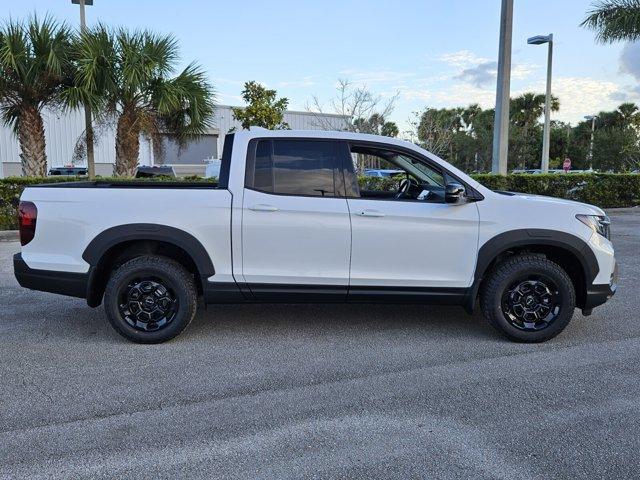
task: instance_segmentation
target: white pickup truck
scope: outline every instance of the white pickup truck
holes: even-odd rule
[[[176,337],[193,319],[200,296],[208,303],[265,302],[369,302],[457,304],[472,312],[478,300],[488,322],[511,340],[536,343],[554,337],[567,326],[577,306],[586,316],[615,293],[618,272],[609,235],[609,218],[597,207],[560,199],[492,191],[434,155],[411,143],[386,137],[340,132],[250,130],[226,136],[218,183],[133,183],[83,182],[32,186],[24,190],[19,208],[22,251],[14,256],[14,270],[19,283],[27,288],[84,298],[92,308],[104,303],[108,319],[118,332],[134,342],[157,343]],[[364,159],[376,161],[380,168],[404,172],[378,183],[356,174]]]

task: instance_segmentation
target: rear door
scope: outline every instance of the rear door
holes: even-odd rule
[[[252,140],[249,144],[243,201],[242,222],[242,270],[244,279],[256,298],[267,299],[280,295],[293,300],[297,297],[319,297],[326,300],[345,300],[348,285],[351,238],[349,212],[344,193],[344,178],[340,171],[340,158],[338,152],[338,141],[314,139],[266,138]]]

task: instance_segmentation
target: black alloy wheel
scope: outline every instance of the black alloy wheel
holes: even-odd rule
[[[485,276],[480,289],[480,304],[485,318],[496,330],[511,340],[529,343],[542,342],[550,339],[562,332],[572,318],[576,305],[576,291],[572,279],[560,265],[540,254],[522,254],[509,257],[496,264]]]
[[[125,321],[134,328],[141,331],[156,331],[167,327],[175,317],[179,307],[179,302],[177,296],[164,280],[154,277],[134,278],[129,284],[121,288],[119,296],[119,311]]]
[[[560,315],[562,300],[559,290],[552,280],[541,276],[535,275],[516,281],[507,289],[503,295],[501,304],[502,310],[509,323],[516,328],[526,331],[538,331],[546,328]]]
[[[107,283],[104,295],[104,305],[108,320],[117,332],[129,340],[139,343],[160,343],[171,339],[180,334],[193,319],[197,310],[198,293],[194,274],[190,272],[180,263],[172,259],[156,255],[142,255],[125,262],[113,271]]]

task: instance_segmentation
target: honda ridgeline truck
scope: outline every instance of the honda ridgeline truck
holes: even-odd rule
[[[353,133],[317,131],[274,131],[251,129],[226,136],[218,182],[82,182],[28,186],[22,195],[19,210],[22,251],[14,256],[15,275],[22,287],[87,299],[90,308],[103,304],[109,321],[127,339],[143,343],[160,343],[176,336],[193,320],[200,296],[207,303],[274,302],[363,302],[457,304],[472,312],[478,302],[487,321],[510,340],[537,343],[552,338],[567,326],[577,306],[585,316],[615,294],[617,273],[607,216],[597,207],[566,200],[490,190],[436,156],[410,143],[392,138]],[[377,160],[377,165],[404,173],[378,182],[357,175],[367,158]]]

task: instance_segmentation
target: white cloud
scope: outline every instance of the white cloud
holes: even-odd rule
[[[640,81],[640,43],[627,43],[623,48],[619,60],[620,72],[632,75],[636,80]]]
[[[292,87],[294,88],[299,87],[305,87],[312,86],[316,84],[310,76],[306,76],[299,80],[295,80],[278,82],[277,85],[279,87],[285,87],[283,88]]]
[[[449,88],[444,90],[433,92],[433,98],[438,106],[446,107],[467,106],[474,103],[478,103],[482,108],[492,108],[495,104],[495,89],[491,88],[483,88],[468,84],[452,84]]]
[[[572,77],[553,78],[552,87],[552,93],[560,99],[560,111],[552,113],[552,118],[573,123],[581,121],[585,115],[593,114],[603,110],[615,109],[619,102],[615,100],[616,94],[620,91],[620,87],[615,82],[598,80],[590,78]],[[543,81],[512,92],[512,96],[516,96],[527,91],[544,92],[545,86]]]
[[[449,65],[459,68],[465,68],[469,66],[476,65],[490,61],[490,59],[479,56],[472,52],[468,50],[460,50],[462,51],[453,52],[444,54],[439,57],[439,60]]]
[[[458,74],[452,78],[463,81],[474,85],[479,88],[495,84],[497,76],[497,71],[498,63],[494,60],[482,57],[468,50],[463,50],[456,52],[448,53],[440,56],[439,60],[459,70]],[[527,63],[512,63],[511,77],[515,80],[523,80],[529,78],[538,68],[537,64]]]
[[[364,84],[395,83],[403,83],[407,80],[415,76],[415,74],[410,72],[403,72],[387,70],[373,70],[369,71],[365,70],[347,69],[339,72],[340,75],[344,76],[347,80]]]
[[[426,89],[414,88],[400,88],[399,92],[401,97],[402,98],[409,101],[415,100],[428,101],[432,99],[432,92]]]
[[[530,63],[521,63],[512,65],[512,71],[511,73],[512,79],[523,80],[529,78],[532,74],[536,72],[538,68],[538,65]]]
[[[495,82],[497,75],[497,62],[489,61],[481,63],[476,66],[464,69],[457,75],[453,78],[473,84],[477,87],[481,87],[489,85]]]

